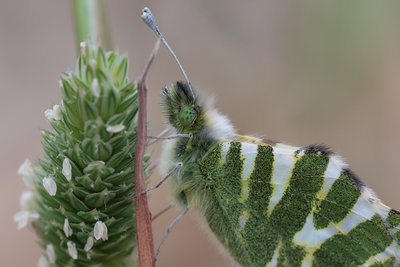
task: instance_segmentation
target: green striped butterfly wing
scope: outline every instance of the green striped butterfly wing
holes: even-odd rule
[[[314,146],[299,148],[278,144],[272,146],[261,142],[257,139],[253,142],[242,142],[243,137],[230,141],[223,141],[213,146],[200,163],[197,176],[204,182],[184,186],[188,202],[200,210],[210,227],[222,244],[242,266],[355,266],[359,265],[372,266],[399,266],[399,245],[397,237],[400,217],[397,212],[382,204],[372,191],[356,178],[340,158],[324,147]]]
[[[162,90],[161,105],[172,130],[177,133],[190,133],[192,137],[172,140],[168,140],[164,147],[161,163],[162,172],[168,173],[172,166],[181,163],[182,168],[170,178],[177,200],[185,206],[198,210],[214,234],[237,262],[245,267],[284,266],[400,266],[400,251],[398,239],[400,214],[384,205],[348,168],[341,158],[323,146],[310,146],[301,148],[280,144],[269,144],[258,138],[237,135],[229,119],[219,113],[211,104],[199,101],[187,83],[178,82]]]

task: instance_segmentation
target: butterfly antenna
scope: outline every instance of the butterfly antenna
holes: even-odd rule
[[[175,54],[172,49],[167,42],[163,35],[160,31],[159,28],[151,11],[148,7],[146,7],[142,10],[142,14],[141,17],[145,23],[149,26],[165,46],[177,63],[185,79],[189,86],[192,95],[195,100],[195,95],[190,81],[185,71],[184,70],[182,65]]]

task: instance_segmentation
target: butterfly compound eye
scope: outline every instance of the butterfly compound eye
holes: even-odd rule
[[[197,114],[196,110],[193,107],[189,106],[182,106],[180,111],[178,117],[180,124],[184,127],[188,127],[192,126],[195,120],[196,120]]]

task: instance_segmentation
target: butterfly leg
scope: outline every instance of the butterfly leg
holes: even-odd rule
[[[174,207],[176,206],[172,204],[170,204],[170,205],[166,207],[157,213],[153,216],[152,217],[152,222],[153,222],[162,215]]]
[[[158,188],[172,175],[179,172],[183,165],[180,161],[173,166],[167,175],[158,182],[155,186],[148,189],[147,188],[145,192],[142,193],[146,193],[150,191],[154,190]]]
[[[190,133],[188,134],[177,134],[169,136],[164,137],[159,135],[160,136],[147,136],[148,139],[161,140],[168,140],[180,138],[190,138],[194,135]]]
[[[184,211],[177,216],[170,224],[164,234],[157,249],[155,258],[155,262],[159,261],[158,260],[162,245],[166,240],[173,229],[185,216],[188,212],[189,211],[189,207],[186,207]]]
[[[147,145],[152,145],[159,141],[161,139],[159,138],[165,137],[165,135],[171,130],[168,128],[164,130],[163,131],[153,138],[149,138],[148,136],[148,139],[153,139],[147,143],[149,144]]]

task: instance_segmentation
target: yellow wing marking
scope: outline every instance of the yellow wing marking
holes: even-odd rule
[[[243,142],[251,143],[259,145],[270,146],[274,146],[274,143],[266,140],[265,139],[257,138],[252,136],[237,134],[235,134],[233,139],[226,139],[222,141],[227,142],[232,142],[236,141]]]

